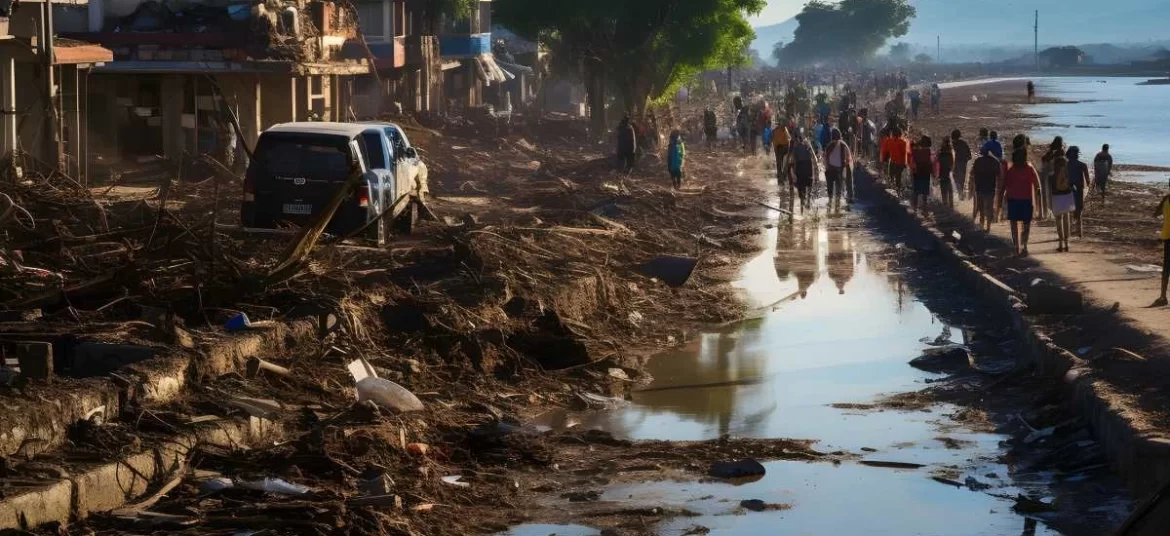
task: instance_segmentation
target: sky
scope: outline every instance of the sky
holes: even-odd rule
[[[780,23],[792,17],[801,11],[805,2],[804,0],[768,0],[768,6],[757,16],[750,20],[753,26],[762,26]]]

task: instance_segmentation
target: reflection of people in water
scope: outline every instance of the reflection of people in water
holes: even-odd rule
[[[797,281],[799,294],[802,299],[806,298],[808,290],[816,281],[818,275],[817,259],[818,231],[815,226],[810,228],[806,225],[799,229],[794,229],[795,233],[793,247],[796,252],[792,260],[793,267],[792,271]]]
[[[846,233],[831,233],[828,238],[827,268],[829,277],[835,284],[840,294],[844,294],[846,285],[854,275],[854,257],[850,240]]]

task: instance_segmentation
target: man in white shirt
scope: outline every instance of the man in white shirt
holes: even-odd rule
[[[825,172],[830,209],[840,211],[841,197],[845,193],[847,204],[851,204],[853,199],[853,156],[848,144],[844,143],[839,129],[833,128],[831,132],[831,140],[825,150],[826,168]]]

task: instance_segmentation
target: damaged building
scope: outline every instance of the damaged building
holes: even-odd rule
[[[263,129],[281,122],[308,120],[345,120],[352,116],[351,100],[354,77],[370,72],[367,56],[348,44],[358,36],[356,13],[344,3],[316,0],[268,0],[264,2],[193,3],[177,4],[135,0],[91,0],[88,5],[88,29],[72,32],[57,26],[63,36],[101,44],[113,52],[113,60],[92,70],[89,82],[90,123],[93,136],[102,143],[91,143],[91,158],[102,163],[141,163],[160,158],[175,159],[184,155],[217,154],[238,144],[231,122],[237,119],[243,140],[250,147]]]

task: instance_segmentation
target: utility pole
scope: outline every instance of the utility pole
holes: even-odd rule
[[[1034,51],[1035,69],[1038,71],[1040,68],[1040,61],[1038,45],[1038,10],[1035,11],[1034,34]]]
[[[51,0],[40,1],[41,8],[40,15],[40,29],[37,46],[44,71],[43,75],[46,112],[44,120],[49,124],[43,125],[42,131],[44,135],[41,157],[44,163],[56,170],[62,169],[62,151],[60,126],[61,126],[54,66],[54,29],[52,13],[53,8]]]
[[[936,64],[941,64],[941,33],[936,36]]]

